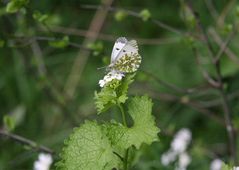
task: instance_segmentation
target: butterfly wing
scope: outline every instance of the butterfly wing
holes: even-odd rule
[[[136,40],[131,40],[126,43],[126,44],[120,51],[114,60],[114,62],[110,64],[114,65],[113,66],[113,70],[114,69],[121,72],[129,73],[134,72],[138,69],[141,62],[141,57],[138,52],[138,46]]]
[[[128,40],[124,37],[119,37],[116,41],[113,47],[113,48],[111,56],[111,63],[114,63],[118,55],[124,46],[127,44]]]

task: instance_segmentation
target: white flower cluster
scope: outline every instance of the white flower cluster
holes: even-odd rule
[[[103,87],[107,84],[113,80],[121,80],[125,75],[122,73],[112,70],[113,71],[111,71],[106,75],[105,75],[103,79],[99,81],[100,88],[101,87]]]
[[[34,170],[49,170],[52,163],[53,162],[52,157],[50,154],[40,153],[38,157],[38,160],[34,162]]]
[[[219,159],[215,159],[211,162],[210,166],[210,170],[221,170],[222,169],[223,161]]]
[[[211,162],[210,166],[210,170],[222,170],[223,162],[223,161],[219,159],[215,159]],[[232,170],[239,170],[239,166],[236,167],[235,165],[233,168],[232,166]]]
[[[191,132],[189,129],[184,128],[179,131],[178,131],[173,140],[171,143],[171,148],[166,152],[162,155],[161,159],[161,163],[165,166],[166,166],[173,162],[177,160],[178,161],[176,165],[175,170],[186,170],[187,166],[190,164],[191,160],[191,158],[186,151],[187,148],[190,142],[192,137]]]

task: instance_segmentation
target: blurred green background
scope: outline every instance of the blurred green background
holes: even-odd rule
[[[174,169],[174,163],[166,167],[162,166],[160,159],[162,154],[168,150],[174,134],[181,128],[186,127],[192,131],[192,141],[188,151],[193,160],[187,169],[194,170],[209,170],[210,163],[215,157],[229,163],[229,152],[228,139],[224,121],[224,114],[219,94],[203,77],[192,48],[196,47],[200,54],[201,65],[214,79],[215,75],[215,67],[210,61],[208,49],[202,33],[197,26],[195,18],[187,3],[183,1],[171,1],[153,0],[149,1],[123,0],[113,0],[112,7],[107,13],[95,42],[89,40],[86,33],[92,23],[98,8],[102,1],[96,0],[56,0],[46,1],[31,0],[26,4],[6,12],[7,0],[1,0],[0,5],[0,128],[9,130],[13,133],[32,140],[50,148],[56,152],[54,159],[57,160],[65,138],[71,133],[73,128],[80,125],[85,119],[106,119],[117,118],[117,108],[97,117],[94,103],[94,91],[100,89],[98,82],[105,74],[104,70],[97,70],[97,68],[105,66],[109,63],[111,52],[115,39],[121,36],[137,39],[143,61],[137,75],[136,80],[129,90],[131,95],[140,94],[147,94],[153,98],[154,106],[153,113],[161,130],[159,142],[149,146],[143,146],[139,153],[139,161],[134,165],[134,169],[143,170]],[[203,26],[215,51],[220,51],[220,39],[223,43],[236,25],[239,18],[239,3],[235,0],[203,0],[201,1],[193,1],[192,6],[199,14]],[[239,129],[239,109],[238,105],[239,93],[239,60],[238,35],[234,34],[225,53],[221,57],[221,67],[226,94],[227,94],[235,128]],[[38,153],[27,147],[1,136],[0,141],[0,170],[21,170],[32,169],[33,163],[37,158]],[[87,56],[84,64],[80,59],[82,55]],[[171,27],[169,28],[160,26],[159,21]],[[76,88],[70,80],[78,80]],[[72,72],[73,65],[77,63],[76,70]],[[73,96],[66,92],[73,89]]]

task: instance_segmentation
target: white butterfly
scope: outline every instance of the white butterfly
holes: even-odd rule
[[[111,62],[107,69],[109,72],[105,75],[103,79],[99,81],[100,88],[101,87],[103,87],[108,84],[114,80],[116,80],[120,81],[125,75],[124,73],[131,73],[137,71],[140,65],[141,61],[141,57],[138,52],[138,48],[136,40],[132,40],[128,41],[125,37],[119,37],[114,44],[111,56]]]
[[[107,67],[111,70],[113,70],[124,73],[129,73],[134,72],[138,69],[141,62],[141,57],[138,52],[138,46],[136,40],[132,40],[128,41],[125,37],[119,37],[114,44],[111,56],[111,62],[109,66]]]

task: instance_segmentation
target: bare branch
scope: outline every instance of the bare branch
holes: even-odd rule
[[[223,46],[223,42],[221,38],[217,33],[215,30],[216,29],[211,28],[210,30],[209,28],[209,33],[213,39],[220,47],[221,49]],[[224,50],[229,59],[231,59],[231,60],[239,65],[239,60],[234,52],[230,51],[232,50],[226,46],[225,45],[225,50]]]
[[[141,18],[141,17],[138,12],[133,11],[131,10],[120,8],[112,7],[108,7],[95,5],[91,5],[85,4],[86,5],[81,5],[80,8],[89,9],[106,9],[112,12],[123,11],[130,16],[136,17],[137,18]],[[150,21],[160,27],[170,32],[176,33],[177,34],[184,35],[184,33],[179,30],[168,25],[157,19],[151,18],[149,18]]]
[[[237,154],[236,135],[235,130],[232,121],[232,114],[231,116],[232,111],[230,109],[226,93],[224,90],[224,83],[222,79],[221,69],[220,60],[220,56],[226,47],[228,43],[227,42],[223,42],[225,43],[225,48],[223,45],[222,52],[219,51],[218,56],[219,59],[218,60],[214,60],[217,59],[216,53],[215,53],[208,36],[200,21],[199,14],[194,10],[192,1],[190,0],[189,3],[190,8],[192,11],[197,21],[197,25],[199,26],[200,30],[203,34],[205,38],[212,61],[217,61],[212,63],[216,71],[217,81],[217,82],[219,85],[218,87],[214,86],[218,91],[221,98],[222,106],[224,114],[225,124],[226,122],[226,128],[229,140],[230,156],[236,166],[238,160],[237,159]]]
[[[38,152],[43,152],[51,154],[54,154],[54,151],[42,145],[40,145],[35,142],[31,140],[15,134],[8,132],[4,130],[0,130],[0,135],[3,137],[5,137],[15,141],[24,145],[26,145],[33,149],[34,150],[36,150]]]

